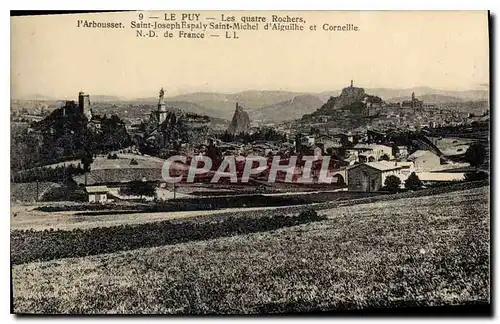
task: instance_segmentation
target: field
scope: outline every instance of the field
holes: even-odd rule
[[[16,313],[118,313],[227,314],[365,309],[384,307],[488,304],[489,300],[489,212],[488,187],[480,187],[430,196],[377,201],[369,203],[318,210],[326,220],[261,232],[250,233],[112,253],[14,265],[12,269],[13,301]]]

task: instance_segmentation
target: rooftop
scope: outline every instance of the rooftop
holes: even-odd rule
[[[388,171],[393,170],[400,169],[403,167],[402,166],[393,162],[383,161],[380,161],[376,162],[369,162],[356,165],[351,167],[351,169],[357,167],[364,165],[371,167],[380,171]]]
[[[108,192],[108,187],[106,186],[87,186],[85,189],[87,193],[99,193]]]
[[[407,159],[410,160],[412,160],[425,155],[431,154],[436,155],[432,152],[427,150],[417,150],[409,156],[408,157]]]

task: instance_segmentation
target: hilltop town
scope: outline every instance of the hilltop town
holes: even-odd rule
[[[80,91],[77,101],[68,101],[46,115],[47,108],[35,113],[11,115],[14,122],[27,125],[13,136],[12,159],[12,178],[14,182],[48,182],[67,190],[57,189],[68,197],[68,192],[84,190],[86,186],[105,186],[110,200],[126,197],[110,194],[138,181],[147,181],[164,192],[162,196],[172,196],[161,175],[161,162],[173,155],[182,154],[190,158],[208,154],[213,160],[212,171],[217,168],[225,156],[262,156],[270,158],[279,155],[285,165],[291,156],[316,156],[312,169],[314,183],[318,183],[320,165],[325,157],[329,158],[328,172],[335,177],[329,188],[334,189],[371,192],[383,190],[385,178],[395,174],[401,181],[402,190],[406,179],[414,172],[426,186],[465,180],[467,173],[488,169],[487,157],[489,112],[488,108],[476,114],[425,102],[412,93],[408,99],[400,102],[387,102],[378,96],[366,93],[363,88],[355,87],[352,82],[336,97],[331,97],[313,112],[295,120],[282,122],[263,122],[252,120],[246,108],[236,101],[232,121],[186,111],[166,104],[165,89],[161,89],[156,104],[144,118],[124,121],[118,112],[110,115],[96,113],[101,103],[91,103],[91,96]],[[265,172],[254,176],[255,182],[243,190],[250,192],[261,187],[266,176]],[[470,148],[479,146],[485,151],[480,161],[471,161]],[[287,191],[283,173],[278,178],[278,183],[264,186],[269,191],[281,190],[280,181]],[[292,179],[297,179],[304,171],[304,162],[299,159]],[[108,168],[113,170],[104,177],[98,175]],[[310,190],[307,184],[293,190]],[[371,176],[361,176],[360,170],[366,170]],[[55,175],[46,169],[58,170]],[[188,196],[192,189],[184,188]],[[39,192],[35,200],[43,199]]]

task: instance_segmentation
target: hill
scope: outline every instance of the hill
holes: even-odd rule
[[[366,93],[364,88],[356,87],[352,85],[343,89],[340,95],[336,97],[330,97],[326,103],[310,114],[304,114],[301,119],[302,122],[323,122],[324,118],[329,119],[334,127],[344,129],[351,129],[366,125],[368,120],[367,115],[367,104],[381,104],[383,101],[380,97]]]
[[[315,111],[324,104],[317,96],[311,95],[300,95],[294,97],[291,99],[257,109],[250,110],[249,113],[251,120],[260,120],[266,122],[280,122],[289,120],[300,119],[302,115],[311,113]]]
[[[460,99],[456,102],[463,101],[475,101],[488,100],[489,96],[489,92],[486,90],[465,90],[457,91],[443,90],[426,87],[414,87],[403,89],[393,88],[365,88],[366,92],[380,97],[386,101],[390,101],[394,98],[402,100],[409,100],[413,91],[420,100],[425,95],[434,95],[454,97]],[[336,91],[327,91],[316,94],[321,100],[327,100],[331,96],[335,97],[339,95],[340,91],[334,90]]]

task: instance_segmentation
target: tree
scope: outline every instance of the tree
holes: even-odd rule
[[[416,190],[421,188],[422,187],[422,183],[418,176],[417,176],[415,172],[412,172],[409,177],[405,180],[405,188],[409,189],[410,190]]]
[[[398,192],[401,184],[401,181],[397,176],[391,175],[385,179],[384,184],[385,188],[392,193],[394,193]]]
[[[480,143],[472,143],[474,144],[470,145],[465,154],[465,157],[466,161],[470,163],[470,165],[475,167],[477,172],[478,165],[479,167],[484,161],[486,156],[486,152],[484,146]]]
[[[89,171],[90,173],[90,166],[93,162],[93,158],[91,153],[86,153],[81,159],[81,163],[83,166],[83,171],[85,174],[85,186],[87,186],[87,175]]]

